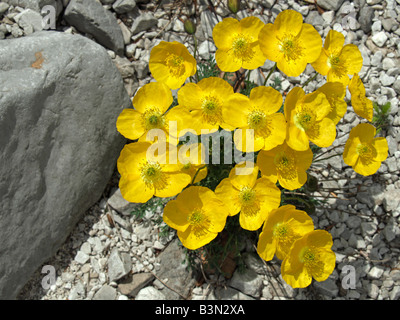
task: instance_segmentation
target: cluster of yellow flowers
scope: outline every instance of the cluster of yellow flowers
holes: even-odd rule
[[[357,73],[362,69],[362,57],[357,47],[351,44],[344,45],[344,35],[331,29],[322,45],[322,38],[312,25],[304,23],[301,14],[289,9],[279,14],[273,24],[265,24],[257,17],[248,17],[239,21],[233,18],[225,18],[213,28],[213,38],[217,49],[215,57],[218,66],[222,72],[234,72],[240,69],[254,70],[263,65],[267,59],[276,62],[276,67],[289,77],[300,76],[309,62],[318,73],[327,77],[327,82],[315,91],[307,94],[301,87],[294,87],[287,95],[284,102],[282,95],[272,87],[260,86],[251,90],[249,96],[236,92],[228,82],[218,77],[205,78],[196,83],[192,81],[197,71],[196,60],[180,42],[162,42],[151,51],[149,67],[155,81],[144,85],[133,98],[134,109],[124,109],[117,120],[117,130],[127,138],[136,141],[126,145],[121,152],[117,165],[121,176],[119,184],[123,197],[130,202],[144,203],[153,197],[177,197],[167,203],[163,216],[165,223],[177,230],[177,235],[185,247],[195,250],[209,243],[224,229],[228,217],[238,214],[241,228],[254,231],[262,228],[257,247],[260,257],[268,261],[275,256],[282,261],[281,270],[283,279],[293,287],[307,287],[313,279],[324,281],[332,272],[335,265],[335,255],[332,250],[332,236],[324,230],[314,230],[313,220],[304,212],[291,205],[281,205],[281,188],[292,190],[298,189],[306,183],[308,170],[313,160],[310,142],[320,147],[330,147],[336,138],[336,125],[348,109],[344,99],[347,86],[351,94],[351,104],[357,114],[371,122],[372,116],[372,103],[365,95],[365,88]],[[257,154],[257,162],[245,161],[237,163],[226,178],[221,181],[214,191],[198,184],[208,175],[203,143],[180,144],[179,140],[189,132],[198,136],[222,130],[233,132],[234,145],[238,151]],[[343,155],[344,162],[353,167],[358,174],[367,175],[375,173],[387,156],[388,146],[385,138],[375,138],[376,130],[372,124],[362,123],[351,130]],[[173,101],[172,92],[177,88],[178,105],[170,108]],[[283,104],[284,112],[278,112]],[[189,77],[190,81],[183,85]]]

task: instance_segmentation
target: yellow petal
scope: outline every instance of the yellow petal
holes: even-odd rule
[[[133,109],[124,109],[119,116],[116,123],[117,129],[124,137],[131,140],[135,140],[141,137],[145,133],[145,129],[143,125],[142,117],[141,113]]]
[[[345,40],[345,38],[343,34],[335,30],[330,30],[328,33],[324,42],[324,48],[331,54],[339,54],[343,47]]]
[[[353,44],[348,44],[343,47],[343,48],[340,55],[340,59],[345,61],[346,68],[347,70],[347,74],[354,74],[360,72],[361,68],[362,68],[363,60],[361,53],[357,46]]]
[[[289,35],[287,34],[295,35],[295,36],[299,34],[302,28],[303,24],[303,18],[301,14],[293,10],[285,10],[281,12],[280,12],[276,18],[274,22],[274,26],[280,36]]]
[[[247,125],[247,117],[250,110],[250,101],[248,97],[242,94],[238,93],[233,93],[235,94],[231,95],[227,102],[224,106],[222,110],[222,115],[226,122],[236,128],[238,127],[242,127]]]
[[[302,53],[306,58],[306,60],[309,64],[315,61],[319,58],[322,48],[322,40],[320,35],[316,29],[310,24],[304,23],[300,32],[298,36],[300,43],[303,48]]]
[[[374,139],[373,138],[372,145],[375,149],[377,153],[375,160],[378,161],[385,161],[388,155],[388,144],[386,138],[382,137],[379,137]]]
[[[356,162],[353,167],[354,171],[364,176],[368,176],[376,173],[381,165],[381,162],[372,160],[366,161],[362,158],[358,157]]]
[[[268,131],[271,133],[267,136],[264,136],[264,144],[263,149],[265,150],[269,150],[276,147],[276,146],[280,145],[285,141],[286,135],[286,121],[284,115],[281,113],[277,113],[270,115],[268,118]]]
[[[246,161],[236,165],[230,172],[229,177],[230,181],[235,188],[239,190],[245,186],[253,187],[256,181],[258,174],[259,168],[255,164],[255,163],[250,161]]]
[[[260,150],[260,151],[257,156],[257,166],[259,167],[262,176],[268,178],[271,182],[276,183],[277,181],[277,172],[276,167],[274,164],[274,158],[276,154],[281,148],[282,147],[278,146],[277,147],[271,150],[265,151],[267,150]]]
[[[306,133],[302,130],[298,128],[295,124],[291,123],[287,125],[287,135],[286,142],[290,148],[291,148],[298,151],[304,151],[308,149],[309,149],[309,139]]]
[[[325,76],[326,75],[327,75],[330,69],[330,67],[328,64],[328,56],[327,51],[323,48],[321,49],[320,55],[315,61],[311,63],[312,67],[320,74]]]
[[[167,181],[168,185],[165,188],[161,189],[156,189],[155,192],[155,196],[160,197],[171,197],[176,195],[180,193],[184,187],[185,188],[191,181],[191,176],[185,173],[166,173],[167,177]]]
[[[176,200],[172,200],[167,203],[167,204],[164,209],[163,214],[163,221],[172,228],[177,229],[175,230],[185,231],[188,227],[189,226],[188,217],[189,212],[182,203],[182,202]]]
[[[215,56],[215,59],[217,64],[221,71],[226,72],[234,72],[239,70],[242,66],[242,61],[238,59],[235,58],[231,49],[217,49]]]
[[[307,134],[310,140],[311,141],[315,144],[320,147],[327,147],[331,146],[334,141],[336,137],[336,127],[332,120],[328,118],[324,118],[313,127],[312,131],[308,130]]]
[[[187,248],[191,250],[195,250],[209,243],[214,239],[217,237],[218,233],[214,233],[207,231],[209,230],[201,229],[200,231],[196,231],[194,226],[189,226],[184,232],[180,231],[176,232],[183,245]]]
[[[172,93],[168,86],[163,83],[157,82],[150,82],[139,89],[132,101],[134,108],[143,114],[148,108],[158,108],[161,113],[165,113],[172,103],[173,99]]]
[[[130,202],[135,203],[145,203],[153,197],[154,193],[154,188],[146,186],[146,185],[142,179],[133,179],[126,175],[121,175],[119,182],[119,186],[122,195],[124,199]]]
[[[277,66],[279,70],[280,70],[288,76],[291,77],[296,77],[300,75],[305,69],[307,65],[307,59],[304,55],[294,60],[287,60],[283,57],[277,61]]]
[[[188,83],[178,90],[178,99],[179,105],[183,106],[189,109],[189,110],[198,109],[201,107],[201,102],[203,93],[202,90],[197,84],[193,83]]]
[[[217,23],[213,29],[212,34],[215,46],[218,48],[231,49],[232,45],[233,37],[235,33],[237,34],[241,32],[240,24],[238,20],[228,17],[230,18],[224,18],[221,22]]]
[[[264,26],[261,30],[258,37],[259,39],[259,46],[265,57],[269,60],[276,62],[282,57],[282,53],[280,51],[279,47],[280,41],[278,37],[273,24],[269,23]]]
[[[247,60],[243,60],[242,65],[243,68],[248,70],[252,70],[256,69],[260,67],[265,63],[266,59],[264,54],[261,50],[258,41],[257,42],[251,45],[252,49],[252,58]]]
[[[122,175],[128,176],[132,177],[132,179],[140,177],[140,162],[144,159],[146,159],[146,153],[151,144],[147,142],[136,142],[134,143],[130,143],[125,145],[121,151],[120,155],[117,161],[117,166],[118,172]]]
[[[218,185],[215,190],[215,194],[223,201],[225,201],[225,203],[229,210],[229,215],[232,216],[238,214],[241,208],[239,202],[234,200],[237,199],[239,195],[239,190],[233,186],[229,178],[224,178]],[[230,201],[226,201],[226,199],[230,199]]]
[[[278,91],[271,87],[259,86],[252,89],[250,93],[250,101],[252,106],[262,111],[266,114],[272,114],[276,112],[281,108],[283,101],[282,95]]]
[[[297,103],[303,99],[305,95],[305,94],[304,90],[300,87],[294,87],[294,88],[290,90],[286,97],[284,104],[284,112],[287,123],[288,122],[293,118],[291,116],[293,111],[295,110]]]

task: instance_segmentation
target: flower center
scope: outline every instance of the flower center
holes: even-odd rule
[[[310,274],[317,275],[321,274],[323,271],[324,265],[320,258],[318,251],[315,247],[304,247],[300,252],[300,262],[304,263],[304,265],[306,269]]]
[[[306,131],[310,129],[315,123],[315,115],[313,111],[308,109],[303,109],[294,116],[294,124],[300,129],[304,131]]]
[[[264,112],[258,110],[254,110],[248,115],[247,120],[249,128],[252,129],[257,130],[265,127],[267,123],[267,118]]]
[[[254,55],[254,52],[251,47],[250,44],[252,41],[252,39],[242,34],[239,34],[234,37],[232,44],[233,55],[237,58],[243,61],[248,61],[252,59]]]
[[[140,174],[147,187],[151,188],[152,187],[153,187],[160,190],[164,189],[168,184],[167,179],[159,163],[147,161],[147,162],[142,165],[140,169],[141,174]]]
[[[373,158],[373,150],[371,146],[367,143],[361,143],[357,145],[356,150],[357,154],[366,162],[371,162]]]
[[[327,60],[327,65],[332,69],[336,76],[340,77],[339,78],[346,75],[347,73],[347,69],[346,69],[344,61],[341,59],[340,58],[338,54],[334,53],[329,56]]]
[[[191,168],[192,164],[189,162],[183,165],[183,169],[188,170]]]
[[[158,108],[154,107],[149,107],[142,115],[142,122],[143,126],[146,130],[157,129],[161,129],[165,127],[166,123],[162,113],[160,112]]]
[[[258,200],[257,202],[256,192],[252,188],[248,186],[245,186],[240,189],[239,196],[239,202],[241,207],[241,211],[243,214],[250,215],[254,215],[258,213],[260,209],[260,206]]]
[[[295,236],[295,235],[292,229],[287,223],[283,222],[281,223],[277,223],[273,228],[273,235],[276,240],[282,244],[291,244]]]
[[[294,155],[290,152],[283,152],[285,151],[278,153],[274,158],[274,163],[278,172],[279,175],[286,178],[291,180],[297,177],[295,165],[296,161]]]
[[[193,226],[197,226],[201,224],[204,220],[204,215],[201,210],[197,209],[196,209],[189,215],[188,220],[188,222]]]
[[[292,35],[288,35],[283,37],[283,39],[277,39],[280,41],[279,46],[280,52],[283,53],[284,57],[286,61],[295,60],[299,58],[304,55],[302,51],[303,51],[303,47],[301,47],[296,37]]]
[[[209,123],[214,124],[220,123],[222,119],[222,113],[221,104],[219,100],[214,96],[207,96],[203,99],[202,103],[202,107],[203,115],[204,120]]]
[[[165,65],[169,68],[169,72],[171,76],[177,77],[181,77],[185,72],[184,58],[180,56],[170,53],[165,60]]]

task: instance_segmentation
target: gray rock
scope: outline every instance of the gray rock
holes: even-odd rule
[[[14,17],[14,19],[18,24],[21,28],[23,28],[25,35],[28,35],[34,32],[41,31],[43,30],[42,21],[42,16],[37,12],[30,9],[26,9]]]
[[[117,296],[117,290],[114,288],[108,285],[103,285],[96,293],[93,298],[93,300],[115,300]]]
[[[322,282],[314,281],[313,284],[314,288],[315,288],[322,294],[332,298],[337,297],[339,290],[339,289],[336,283],[332,279],[328,278],[328,279]]]
[[[380,279],[383,274],[384,270],[384,268],[380,266],[373,266],[368,273],[368,277],[372,279]]]
[[[390,294],[390,300],[399,300],[400,298],[400,286],[398,285],[396,285],[392,290]]]
[[[164,251],[160,253],[158,257],[161,268],[156,271],[156,276],[161,279],[168,279],[167,285],[178,292],[183,296],[187,297],[196,282],[196,274],[194,270],[189,270],[186,262],[184,262],[186,257],[183,247],[181,244],[179,239],[175,239],[168,244]],[[177,300],[182,298],[178,294],[168,288],[164,288],[163,291],[166,299],[171,300]]]
[[[80,264],[82,264],[82,265],[86,263],[90,259],[89,255],[81,251],[78,251],[74,259],[74,260]]]
[[[166,296],[155,288],[150,286],[151,287],[146,287],[140,290],[137,295],[135,299],[136,300],[166,300]]]
[[[371,22],[374,16],[374,10],[370,6],[366,5],[360,9],[358,20],[358,21],[360,24],[360,28],[367,34],[371,32]]]
[[[118,187],[112,194],[108,200],[108,204],[115,210],[120,213],[124,215],[131,215],[132,211],[139,205],[134,203],[129,202],[123,198],[120,190]]]
[[[361,231],[363,236],[370,236],[374,235],[376,231],[378,226],[377,223],[373,222],[362,222],[361,225]]]
[[[256,298],[260,297],[263,284],[261,277],[252,269],[248,269],[242,273],[236,270],[233,275],[229,282],[229,285],[245,294]]]
[[[219,287],[214,290],[214,295],[215,299],[220,300],[255,300],[253,297],[246,295],[239,291],[230,287],[224,287],[226,288]]]
[[[373,43],[379,47],[383,47],[386,42],[388,38],[384,31],[381,31],[373,35],[371,39],[372,39]]]
[[[68,24],[75,27],[78,31],[92,35],[96,40],[99,43],[105,47],[114,51],[119,55],[124,55],[124,41],[121,29],[116,19],[112,13],[104,8],[100,3],[95,0],[71,0],[66,9],[65,8],[64,18]]]
[[[0,49],[0,183],[0,241],[1,245],[0,286],[0,299],[13,299],[35,270],[54,254],[70,233],[84,212],[99,199],[114,170],[116,161],[125,141],[115,129],[116,120],[122,109],[130,107],[131,102],[124,88],[121,76],[103,48],[85,37],[49,31],[42,31],[23,38],[2,41]]]
[[[108,272],[109,280],[110,282],[118,280],[122,278],[128,274],[132,269],[132,262],[129,254],[125,253],[120,253],[118,249],[119,248],[114,248],[111,252],[109,257],[108,260]]]
[[[333,10],[335,11],[339,9],[342,4],[344,0],[317,0],[317,4],[321,7],[326,10]]]
[[[84,286],[81,281],[78,281],[77,283],[71,291],[68,297],[69,300],[81,300],[85,298],[86,291]]]
[[[133,35],[137,34],[143,31],[145,31],[155,26],[157,26],[158,22],[158,20],[150,13],[144,13],[137,17],[134,21],[131,28],[131,31]]]
[[[123,295],[135,297],[141,289],[148,285],[155,278],[153,274],[149,273],[137,273],[128,278],[124,280],[118,285],[118,289]]]
[[[61,12],[63,8],[62,2],[58,0],[3,0],[3,2],[5,2],[9,4],[10,5],[21,7],[27,9],[31,9],[37,12],[38,13],[40,13],[43,7],[47,5],[49,5],[55,8],[57,17],[58,17]]]
[[[391,222],[389,222],[385,227],[382,232],[388,242],[389,242],[393,241],[396,237],[396,233],[397,233],[399,228],[398,227],[395,223]]]
[[[115,11],[116,12],[120,14],[126,13],[133,10],[136,6],[136,2],[133,0],[118,0],[113,3],[112,7]]]
[[[7,11],[9,7],[9,4],[8,4],[4,2],[0,2],[0,14],[1,14]]]

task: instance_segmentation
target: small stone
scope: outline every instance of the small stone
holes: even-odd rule
[[[114,10],[116,12],[120,14],[126,13],[133,10],[136,6],[136,2],[133,0],[116,0],[112,6],[112,7]]]
[[[132,268],[132,264],[131,259],[129,254],[125,253],[120,253],[118,249],[114,248],[111,253],[108,259],[108,272],[109,280],[111,281],[115,281],[120,279],[127,275],[131,270]]]
[[[320,282],[315,281],[313,284],[314,287],[322,294],[332,298],[337,296],[339,291],[339,289],[335,282],[331,279],[328,278],[327,280]]]
[[[143,288],[139,291],[135,299],[136,300],[165,300],[166,298],[163,293],[159,291],[155,288],[151,286]]]
[[[383,274],[384,270],[385,269],[379,266],[375,266],[371,268],[371,269],[368,273],[368,277],[372,279],[380,279]]]
[[[247,295],[249,295],[256,298],[260,297],[261,293],[262,285],[263,285],[262,280],[254,270],[248,269],[242,273],[236,270],[230,280],[230,286],[242,292]]]
[[[384,31],[381,31],[377,33],[371,38],[373,42],[373,43],[379,47],[383,47],[388,38]]]
[[[344,0],[317,0],[317,4],[321,7],[326,10],[333,10],[335,11],[339,9],[342,4]]]
[[[158,21],[152,14],[148,13],[144,13],[136,18],[133,23],[131,29],[132,34],[134,35],[139,33],[139,32],[147,30],[155,26],[157,26],[158,22]]]
[[[84,242],[81,247],[80,250],[82,252],[88,255],[92,254],[91,253],[91,246],[89,242]]]
[[[118,290],[124,295],[135,297],[141,289],[148,285],[154,278],[154,275],[150,273],[137,273],[128,278],[122,282],[118,285]]]
[[[9,7],[9,4],[8,4],[4,2],[0,2],[0,14],[1,14],[7,11]]]
[[[390,300],[399,300],[400,298],[400,286],[395,286],[392,290],[390,294]]]
[[[367,293],[372,299],[376,299],[378,296],[380,291],[378,286],[374,283],[371,283],[367,285]]]
[[[78,251],[74,259],[77,262],[83,265],[84,264],[88,262],[90,258],[89,255],[81,251]]]
[[[107,285],[103,285],[96,293],[93,298],[93,300],[115,300],[117,293],[116,289],[106,284]]]

